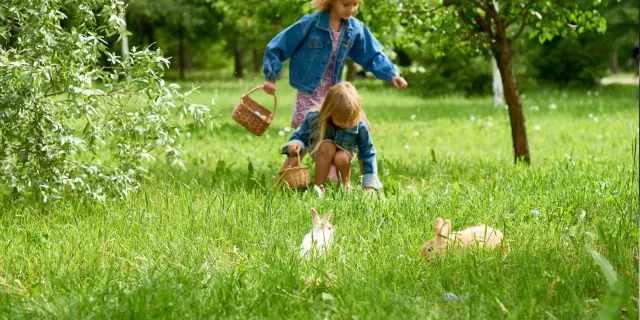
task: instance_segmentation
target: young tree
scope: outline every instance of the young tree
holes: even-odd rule
[[[460,51],[470,56],[482,54],[495,57],[500,73],[510,117],[515,162],[522,161],[530,164],[530,153],[527,139],[524,115],[514,72],[513,51],[513,42],[528,31],[530,37],[537,37],[541,43],[555,37],[581,33],[589,30],[606,31],[606,21],[597,10],[603,6],[600,0],[585,2],[577,0],[553,1],[531,0],[445,0],[421,1],[399,0],[385,6],[396,6],[392,12],[400,13],[399,23],[404,27],[402,35],[404,41],[439,55],[455,51]]]
[[[176,120],[176,113],[202,123],[208,118],[209,111],[206,106],[189,104],[177,85],[165,83],[161,77],[168,63],[159,50],[132,48],[126,60],[109,51],[105,38],[125,33],[123,18],[125,4],[118,0],[59,0],[37,1],[7,0],[0,3],[0,39],[12,39],[0,49],[0,189],[0,195],[10,191],[16,196],[33,195],[45,202],[69,194],[77,194],[103,200],[109,195],[125,196],[139,187],[140,179],[148,175],[144,160],[153,160],[163,152],[173,165],[183,166],[180,157],[180,128],[182,123]],[[107,56],[109,66],[102,66],[102,56]]]

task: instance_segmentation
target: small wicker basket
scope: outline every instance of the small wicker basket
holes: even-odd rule
[[[298,152],[297,156],[298,160],[298,166],[294,167],[290,167],[283,170],[279,172],[280,177],[276,185],[280,183],[284,178],[284,183],[288,186],[292,188],[299,189],[306,188],[310,183],[310,174],[308,166],[303,166],[300,161],[300,156]]]
[[[276,110],[277,101],[274,93],[274,102],[273,113],[248,96],[255,91],[263,88],[263,86],[261,85],[254,88],[247,93],[243,95],[234,108],[232,118],[257,136],[261,136],[272,122],[273,116]]]

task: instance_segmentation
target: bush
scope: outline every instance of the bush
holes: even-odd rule
[[[552,40],[541,45],[537,43],[529,45],[530,51],[527,55],[530,64],[532,68],[531,76],[536,78],[542,82],[565,85],[584,87],[589,87],[594,86],[600,83],[600,79],[607,74],[610,52],[610,47],[602,44],[594,35],[583,34],[578,38],[572,37]]]
[[[492,86],[492,69],[491,64],[488,59],[481,57],[470,58],[456,55],[448,55],[441,58],[427,57],[417,57],[414,54],[414,63],[412,66],[403,68],[402,73],[410,84],[410,89],[424,95],[435,95],[455,93],[459,93],[467,95],[480,95],[491,94]]]
[[[144,160],[152,161],[163,153],[173,165],[182,166],[180,158],[180,126],[185,123],[174,121],[176,112],[182,118],[189,115],[202,124],[208,118],[209,110],[206,106],[189,104],[177,85],[165,83],[161,77],[168,63],[159,50],[133,50],[125,59],[110,52],[105,39],[111,36],[124,34],[123,3],[117,0],[60,0],[38,1],[10,0],[0,3],[0,40],[4,38],[4,46],[0,48],[0,131],[0,193],[21,197],[32,195],[45,202],[70,193],[103,200],[109,195],[125,196],[139,187],[140,180],[148,174],[144,167]],[[104,56],[110,66],[100,65]]]

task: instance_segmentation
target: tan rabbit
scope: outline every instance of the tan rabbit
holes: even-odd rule
[[[434,226],[435,238],[426,242],[420,253],[429,261],[433,261],[436,255],[439,254],[441,259],[444,259],[447,247],[454,246],[478,248],[494,248],[502,242],[503,238],[502,232],[494,228],[483,225],[479,225],[451,233],[451,221],[447,219],[437,218]]]

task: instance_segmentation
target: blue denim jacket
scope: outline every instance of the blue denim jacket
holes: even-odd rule
[[[332,125],[328,125],[324,136],[324,140],[332,140],[335,144],[344,149],[354,153],[358,150],[358,157],[363,163],[363,177],[362,186],[378,189],[382,188],[382,184],[379,180],[377,173],[376,153],[373,145],[371,141],[369,130],[364,120],[360,120],[357,125],[344,129],[339,128]],[[299,144],[303,150],[315,144],[311,134],[316,130],[319,130],[318,117],[320,112],[316,111],[309,111],[307,114],[303,123],[292,135],[289,141],[281,150],[282,154],[288,154],[287,149],[290,144]]]
[[[272,39],[267,46],[263,60],[263,72],[267,81],[275,82],[277,74],[281,71],[283,62],[290,58],[289,82],[292,87],[307,94],[312,94],[319,85],[331,56],[333,44],[330,33],[329,16],[328,11],[321,11],[306,15]],[[347,56],[380,79],[390,81],[399,74],[394,65],[382,51],[382,47],[364,24],[353,17],[347,20],[342,19],[340,46],[336,55],[333,84],[340,82],[345,61]]]

